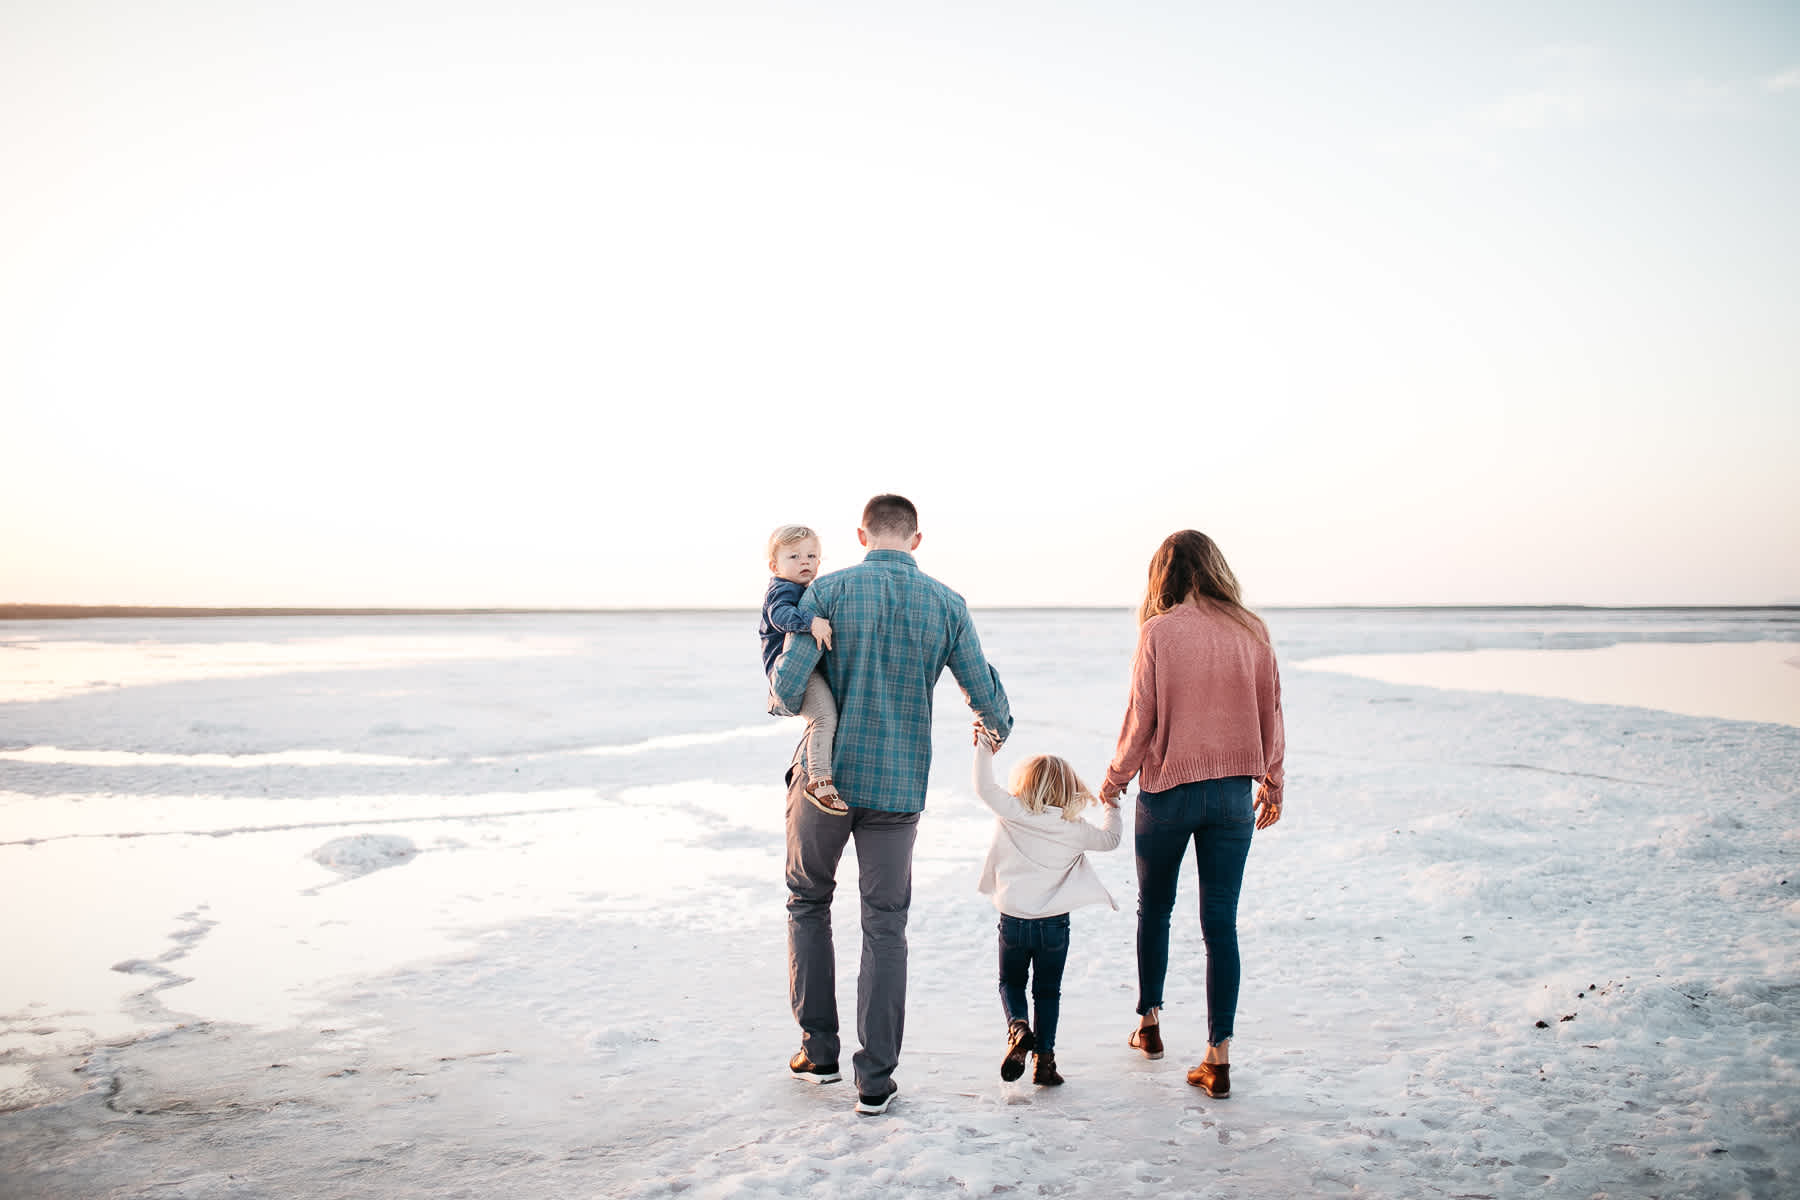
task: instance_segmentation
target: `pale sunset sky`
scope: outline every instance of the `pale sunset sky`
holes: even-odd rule
[[[1254,603],[1760,604],[1800,599],[1800,4],[1778,2],[1246,3],[557,2],[0,0],[0,601],[91,604],[755,607],[770,528],[803,521],[824,532],[827,569],[859,559],[853,530],[868,495],[898,490],[922,508],[922,565],[980,605],[1132,604],[1161,537],[1188,526],[1218,538]]]

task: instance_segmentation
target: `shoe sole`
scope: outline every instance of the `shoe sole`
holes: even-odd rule
[[[797,1080],[814,1084],[827,1084],[842,1080],[841,1070],[828,1073],[822,1073],[791,1071],[792,1077]]]
[[[895,1088],[885,1097],[877,1103],[871,1104],[860,1096],[854,1110],[858,1115],[867,1116],[879,1115],[885,1113],[899,1090]]]
[[[1000,1069],[1000,1075],[1003,1081],[1010,1082],[1015,1081],[1023,1075],[1027,1057],[1035,1047],[1035,1038],[1031,1032],[1026,1032],[1017,1043],[1011,1046],[1004,1057]]]

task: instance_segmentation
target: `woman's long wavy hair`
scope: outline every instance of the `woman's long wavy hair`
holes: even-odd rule
[[[1169,611],[1195,595],[1219,608],[1266,644],[1269,639],[1265,624],[1242,603],[1239,583],[1217,544],[1205,534],[1191,529],[1180,531],[1167,537],[1153,556],[1149,566],[1147,591],[1138,613],[1139,625],[1151,618]]]

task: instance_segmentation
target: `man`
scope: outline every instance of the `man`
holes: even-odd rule
[[[902,496],[876,495],[865,508],[857,538],[869,550],[862,564],[818,578],[800,603],[802,614],[827,618],[833,630],[833,647],[823,666],[840,711],[832,774],[850,817],[824,814],[805,799],[806,771],[790,765],[786,817],[790,996],[803,1045],[788,1065],[795,1077],[820,1083],[838,1081],[840,1045],[830,908],[838,864],[848,839],[855,837],[861,898],[862,948],[857,994],[856,1112],[866,1115],[883,1113],[897,1088],[892,1079],[903,1036],[913,849],[930,766],[933,690],[947,665],[972,709],[998,745],[1013,727],[1005,689],[985,658],[965,603],[957,593],[920,571],[911,553],[921,544],[916,507]],[[796,634],[776,669],[773,688],[784,705],[797,712],[809,676],[822,654],[814,638]]]

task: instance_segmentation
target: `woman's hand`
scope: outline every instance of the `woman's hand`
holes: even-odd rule
[[[1103,785],[1097,796],[1098,800],[1107,808],[1119,808],[1119,798],[1124,788],[1108,789]]]
[[[1282,818],[1282,802],[1279,796],[1271,794],[1266,783],[1259,784],[1254,804],[1256,811],[1255,829],[1262,830],[1274,825]]]

